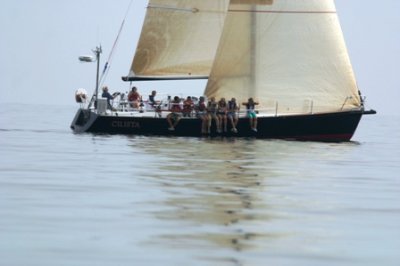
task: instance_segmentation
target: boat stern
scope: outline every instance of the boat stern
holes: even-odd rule
[[[71,129],[76,133],[78,133],[87,132],[89,129],[93,124],[97,117],[97,114],[88,109],[79,108],[70,126]]]

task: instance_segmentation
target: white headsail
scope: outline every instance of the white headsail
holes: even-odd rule
[[[229,0],[150,0],[140,38],[136,51],[128,79],[147,78],[163,79],[164,78],[189,78],[208,77],[211,69],[222,30]]]
[[[251,96],[260,102],[260,108],[277,108],[279,113],[293,113],[316,112],[327,112],[360,107],[360,100],[355,79],[336,12],[334,0],[231,0],[229,6],[220,42],[205,93],[208,97],[225,98],[235,97],[240,101],[244,101]]]

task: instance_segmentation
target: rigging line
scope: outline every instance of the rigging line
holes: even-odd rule
[[[108,58],[106,63],[105,63],[103,71],[100,79],[101,83],[102,85],[104,81],[105,80],[107,75],[110,68],[110,67],[114,53],[116,47],[121,33],[124,25],[124,21],[123,21],[120,28],[117,36],[115,40]]]
[[[126,11],[122,22],[120,27],[116,38],[114,42],[107,61],[105,64],[100,80],[101,81],[100,84],[103,85],[103,83],[107,76],[111,64],[115,49],[116,49],[119,39],[120,36],[124,26],[125,22],[130,10],[133,0],[131,0]]]

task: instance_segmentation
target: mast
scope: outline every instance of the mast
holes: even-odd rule
[[[100,62],[100,55],[102,52],[102,50],[101,45],[97,47],[96,48],[96,49],[92,51],[95,53],[97,62],[96,80],[95,95],[95,101],[97,101],[98,97],[99,82],[99,78]]]

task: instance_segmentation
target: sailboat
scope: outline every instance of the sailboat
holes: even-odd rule
[[[81,106],[74,117],[71,127],[76,133],[85,132],[201,137],[206,136],[248,137],[322,141],[350,141],[363,115],[377,113],[365,107],[365,102],[358,88],[339,22],[334,0],[149,0],[141,34],[129,73],[123,80],[128,82],[166,80],[173,81],[187,79],[208,79],[203,95],[208,99],[235,98],[240,105],[252,97],[257,103],[257,129],[251,128],[244,104],[238,112],[238,121],[235,132],[229,122],[226,132],[219,131],[213,122],[209,132],[202,131],[202,120],[195,116],[181,118],[174,130],[170,130],[166,118],[169,113],[170,98],[161,102],[159,108],[134,108],[127,107],[126,100],[122,99],[110,109],[100,96],[97,83],[95,93],[88,106]],[[97,62],[102,49],[96,49]]]

